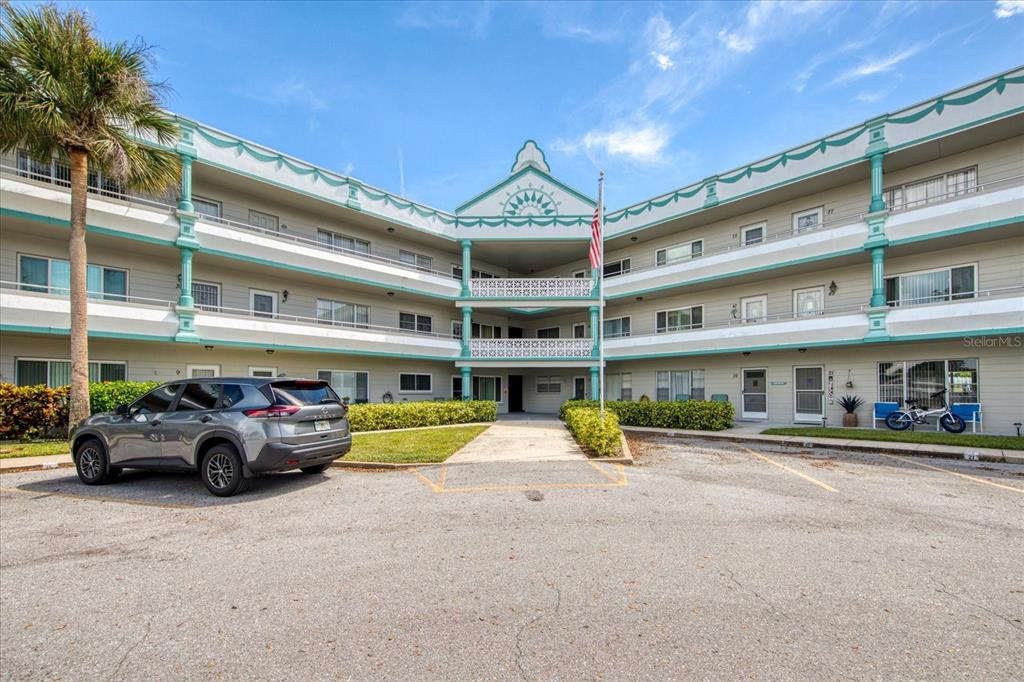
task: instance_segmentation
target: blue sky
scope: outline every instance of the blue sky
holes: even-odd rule
[[[184,115],[434,206],[450,209],[506,175],[523,140],[533,137],[545,151],[554,175],[589,194],[595,193],[597,167],[607,171],[606,201],[613,210],[1024,63],[1024,0],[980,0],[972,2],[686,3],[414,3],[82,2],[105,40],[131,40],[138,36],[154,46],[155,74],[174,89],[165,104]]]

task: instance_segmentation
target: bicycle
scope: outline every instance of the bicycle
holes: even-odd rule
[[[957,434],[962,433],[966,428],[966,423],[964,419],[950,411],[945,398],[948,389],[943,389],[930,395],[931,398],[942,398],[942,407],[930,410],[925,410],[916,406],[917,399],[906,399],[907,410],[894,411],[886,416],[885,423],[888,428],[895,431],[905,431],[914,424],[927,424],[926,418],[938,414],[939,425],[947,432]]]

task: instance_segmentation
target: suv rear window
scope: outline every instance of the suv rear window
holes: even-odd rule
[[[264,408],[270,406],[270,401],[256,387],[246,384],[224,384],[223,388],[222,409],[232,408],[237,409],[251,409]]]
[[[338,396],[328,383],[320,381],[291,381],[274,383],[270,386],[274,399],[274,403],[278,405],[296,405],[300,406],[315,405],[327,402],[340,402]]]

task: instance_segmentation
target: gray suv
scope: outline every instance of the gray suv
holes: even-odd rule
[[[72,435],[72,453],[80,481],[91,486],[111,482],[125,468],[171,471],[198,471],[209,491],[218,496],[231,496],[241,489],[246,479],[258,474],[295,469],[311,474],[323,472],[332,461],[348,452],[352,446],[346,407],[327,383],[319,380],[215,377],[167,382],[128,405],[119,405],[114,413],[95,414],[82,422]]]

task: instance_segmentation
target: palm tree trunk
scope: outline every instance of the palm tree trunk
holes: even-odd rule
[[[83,150],[71,150],[70,155],[71,209],[70,216],[70,341],[71,381],[69,401],[69,430],[73,428],[90,415],[88,376],[88,320],[86,227],[88,167],[88,154]]]

